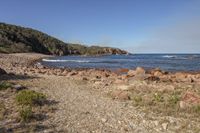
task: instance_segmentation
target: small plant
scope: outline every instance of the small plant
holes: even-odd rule
[[[164,102],[164,98],[161,94],[157,93],[154,93],[154,101],[159,102]]]
[[[200,105],[195,105],[197,106],[193,106],[193,111],[196,113],[200,113]]]
[[[22,108],[19,113],[20,113],[20,117],[22,121],[27,122],[31,120],[29,119],[31,119],[33,115],[32,108],[31,106],[22,106]]]
[[[5,90],[11,87],[11,84],[6,82],[0,82],[0,90]]]
[[[135,103],[135,105],[139,105],[142,101],[142,97],[140,96],[135,96],[133,99]]]
[[[40,93],[30,90],[23,90],[19,92],[16,97],[16,102],[17,100],[18,104],[23,105],[30,105],[28,106],[37,105],[42,105],[42,103],[46,100],[46,96],[44,94]]]
[[[177,101],[180,101],[180,97],[176,94],[174,94],[170,96],[169,98],[169,102],[171,105],[175,105],[179,102]]]

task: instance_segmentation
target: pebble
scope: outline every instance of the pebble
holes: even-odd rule
[[[108,120],[104,118],[103,118],[100,120],[104,123]]]
[[[18,91],[21,90],[25,89],[25,87],[21,85],[18,84],[16,85],[11,86]]]
[[[162,123],[162,126],[164,130],[167,130],[168,124],[169,123]]]

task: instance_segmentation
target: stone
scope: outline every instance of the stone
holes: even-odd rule
[[[129,70],[127,74],[127,76],[131,77],[135,76],[136,72],[135,70]]]
[[[115,71],[117,72],[115,73],[119,74],[123,74],[128,72],[129,70],[130,69],[122,68]]]
[[[161,79],[159,77],[155,76],[150,76],[146,78],[145,79],[145,80],[152,81],[159,81]]]
[[[165,130],[167,130],[168,126],[168,123],[162,123],[162,128]]]
[[[78,74],[78,72],[77,71],[73,71],[67,74],[70,76],[73,76]]]
[[[184,81],[186,79],[187,75],[187,74],[179,72],[178,71],[175,75],[175,78],[178,80]]]
[[[104,118],[103,118],[100,120],[104,123],[108,120]]]
[[[183,101],[180,101],[179,103],[179,107],[182,109],[186,109],[187,108],[191,106],[187,103]]]
[[[155,71],[153,75],[157,77],[159,77],[163,75],[164,74],[160,71]]]
[[[183,101],[187,103],[194,104],[200,104],[200,96],[194,93],[195,92],[188,92],[190,91],[187,92],[183,95],[182,100]]]
[[[137,67],[135,71],[135,74],[138,75],[143,75],[147,72],[141,67]]]
[[[16,90],[19,91],[27,88],[21,85],[18,84],[16,85],[11,86]]]
[[[158,91],[163,92],[171,92],[175,90],[175,87],[172,85],[162,85],[164,86],[160,86],[160,89],[159,87]]]
[[[88,81],[88,78],[84,77],[83,76],[82,80],[87,81]]]
[[[121,85],[117,87],[119,88],[117,89],[124,91],[130,90],[129,89],[130,86],[128,85]]]
[[[159,125],[159,121],[154,121],[155,126],[158,126]]]
[[[120,79],[117,79],[113,82],[116,84],[124,84],[125,83],[124,80]]]
[[[130,97],[127,91],[117,90],[116,90],[112,92],[111,95],[113,99],[126,100],[130,100]]]

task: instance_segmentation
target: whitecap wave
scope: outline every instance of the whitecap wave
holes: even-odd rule
[[[168,55],[165,55],[161,57],[165,58],[176,58],[178,56]]]
[[[47,62],[74,62],[83,63],[87,63],[91,61],[85,60],[63,60],[55,59],[57,60],[49,59],[42,59],[42,61]]]

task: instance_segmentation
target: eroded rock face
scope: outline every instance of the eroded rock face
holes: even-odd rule
[[[6,71],[0,68],[0,75],[8,74],[6,72]]]

